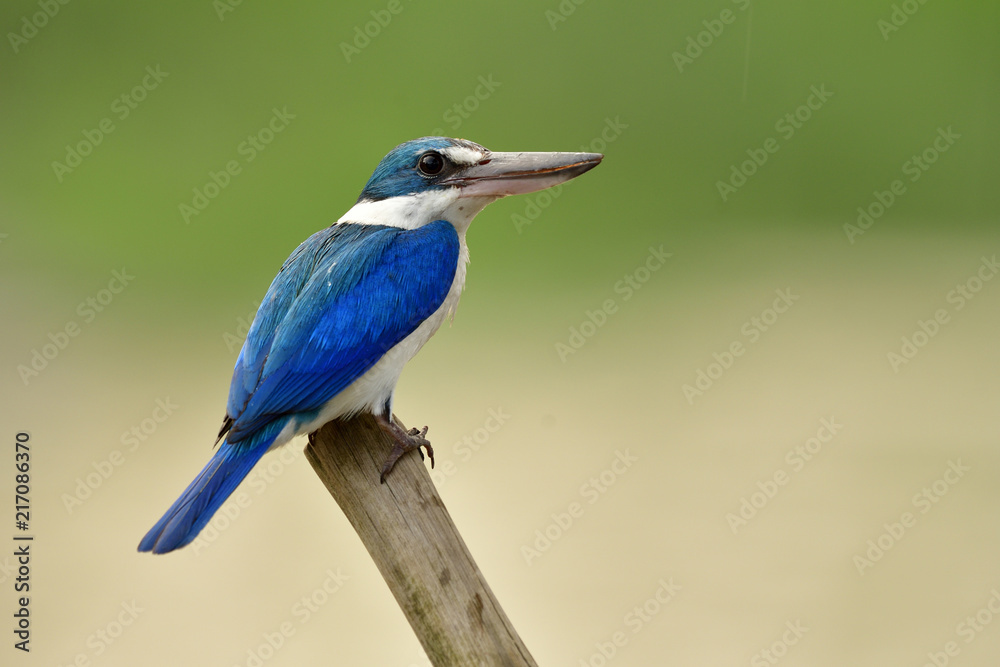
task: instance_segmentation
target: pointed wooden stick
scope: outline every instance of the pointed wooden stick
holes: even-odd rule
[[[369,414],[363,414],[348,420],[335,420],[311,435],[306,452],[308,460],[361,538],[422,645],[434,667],[505,666],[537,666],[493,594],[455,526],[419,456],[413,451],[398,461],[383,485],[379,483],[380,470],[394,443]]]

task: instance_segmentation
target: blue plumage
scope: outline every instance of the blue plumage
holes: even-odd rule
[[[455,277],[460,245],[454,226],[442,220],[412,230],[376,225],[338,224],[311,236],[292,253],[271,285],[257,313],[235,366],[227,409],[228,434],[224,443],[192,484],[144,538],[138,550],[162,553],[188,544],[255,465],[289,421],[313,417],[322,406],[361,375],[440,307]]]
[[[488,204],[500,197],[537,191],[561,183],[593,168],[604,156],[587,153],[495,153],[467,140],[428,136],[398,145],[379,163],[354,206],[336,224],[310,237],[289,256],[266,293],[235,365],[218,450],[198,476],[142,540],[138,550],[164,553],[189,544],[265,453],[299,434],[316,430],[328,421],[367,410],[396,444],[380,471],[382,482],[402,454],[425,447],[433,463],[433,453],[424,431],[405,431],[391,419],[392,396],[402,368],[439,327],[458,300],[465,279],[465,233],[473,218]]]
[[[454,279],[460,245],[454,227],[445,221],[437,221],[414,231],[382,226],[339,224],[313,236],[296,251],[272,285],[260,308],[267,322],[279,319],[268,311],[280,309],[285,311],[273,330],[254,319],[233,380],[227,412],[234,421],[229,437],[241,438],[275,414],[315,411],[366,371],[441,305]],[[247,378],[255,378],[253,391],[247,392]],[[297,292],[290,299],[286,291],[294,284]],[[296,276],[309,272],[305,281]]]
[[[272,422],[238,445],[223,442],[205,467],[163,516],[143,538],[138,548],[139,552],[165,553],[184,546],[192,541],[231,494],[268,449],[289,418],[285,417]]]
[[[358,201],[379,201],[392,197],[404,196],[418,192],[446,189],[448,186],[441,182],[451,173],[445,171],[429,177],[409,167],[423,154],[429,151],[440,151],[458,146],[465,146],[473,149],[485,150],[480,146],[471,142],[441,137],[426,137],[401,144],[388,153],[378,165],[359,196]]]

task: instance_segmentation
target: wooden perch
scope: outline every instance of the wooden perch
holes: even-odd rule
[[[434,667],[507,666],[537,666],[493,594],[455,526],[419,456],[413,451],[398,461],[383,485],[379,483],[380,470],[393,446],[392,440],[381,430],[371,415],[363,414],[348,420],[336,420],[310,435],[306,456],[363,541]]]

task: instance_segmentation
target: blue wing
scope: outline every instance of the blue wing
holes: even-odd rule
[[[454,226],[445,221],[437,221],[414,230],[374,225],[337,224],[312,236],[292,253],[271,285],[254,320],[235,366],[227,408],[228,443],[236,444],[281,415],[316,410],[374,365],[386,352],[412,332],[443,303],[455,277],[460,245]]]

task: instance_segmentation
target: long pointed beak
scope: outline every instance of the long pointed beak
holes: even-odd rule
[[[604,156],[596,153],[548,152],[521,152],[515,153],[491,152],[477,163],[462,170],[441,183],[461,187],[461,197],[487,196],[500,197],[534,192],[560,184],[584,173],[599,164]]]

